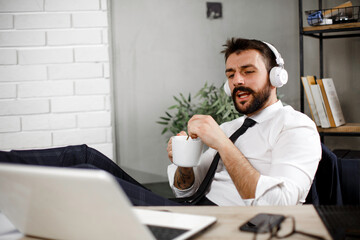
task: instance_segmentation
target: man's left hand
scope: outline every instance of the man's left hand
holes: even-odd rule
[[[228,138],[217,123],[211,116],[207,115],[195,115],[189,120],[188,125],[188,135],[193,138],[197,138],[198,137],[208,146],[214,149],[219,150],[219,149],[222,145],[227,143],[229,140]]]

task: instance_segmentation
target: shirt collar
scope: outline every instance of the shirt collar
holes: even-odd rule
[[[262,110],[259,112],[250,117],[258,123],[260,123],[272,117],[274,113],[278,110],[283,107],[281,100],[278,100],[278,101]],[[246,117],[248,117],[247,115]]]

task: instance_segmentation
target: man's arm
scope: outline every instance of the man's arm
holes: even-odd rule
[[[175,173],[174,178],[174,186],[180,190],[184,190],[189,188],[194,184],[195,178],[194,172],[192,167],[189,168],[185,167],[178,167]],[[168,156],[171,162],[173,162],[172,147],[172,138],[170,138],[167,148]],[[176,135],[181,136],[186,136],[187,134],[183,131]]]
[[[255,198],[255,194],[258,181],[260,177],[260,173],[251,165],[247,159],[235,145],[229,139],[229,143],[222,146],[217,149],[226,168],[231,178],[234,183],[237,190],[242,198],[245,199]]]
[[[242,198],[245,199],[254,198],[257,184],[260,174],[249,162],[236,146],[231,141],[225,134],[216,122],[211,116],[199,115],[195,115],[189,120],[188,127],[189,135],[194,138],[199,136],[205,144],[218,151],[227,170],[234,183],[237,190]]]
[[[189,188],[194,184],[195,178],[193,168],[190,168],[178,167],[175,173],[174,180],[174,186],[179,189],[182,190],[184,190]]]

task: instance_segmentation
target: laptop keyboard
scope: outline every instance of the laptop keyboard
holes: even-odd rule
[[[157,240],[170,240],[175,238],[184,233],[188,231],[189,230],[175,228],[163,227],[156,226],[152,225],[147,225],[147,226]]]
[[[360,239],[360,206],[354,206],[348,205],[342,206],[325,205],[321,206],[315,206],[316,209],[324,224],[327,228],[334,240],[341,239]]]

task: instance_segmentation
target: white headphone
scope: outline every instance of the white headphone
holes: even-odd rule
[[[280,54],[276,49],[275,47],[270,44],[266,42],[262,42],[267,45],[274,54],[276,58],[276,63],[280,66],[273,67],[270,71],[269,77],[272,85],[273,86],[278,88],[283,86],[283,85],[287,83],[288,79],[288,74],[286,70],[284,68],[284,61]],[[231,96],[231,92],[228,81],[227,79],[224,85],[224,89],[225,93],[229,96]]]

